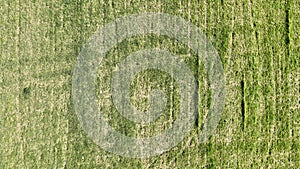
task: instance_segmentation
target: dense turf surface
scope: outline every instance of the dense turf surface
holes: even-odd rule
[[[300,123],[299,88],[300,67],[299,63],[300,47],[300,0],[254,1],[250,0],[190,1],[134,1],[91,1],[83,0],[74,2],[65,0],[39,1],[2,1],[0,3],[0,102],[0,168],[300,168]],[[165,115],[149,126],[143,126],[129,121],[119,116],[110,99],[110,79],[113,67],[129,54],[135,51],[155,47],[166,49],[182,57],[194,72],[198,72],[199,88],[199,119],[194,129],[185,140],[164,154],[146,159],[135,159],[118,156],[105,151],[90,140],[79,124],[72,102],[72,74],[78,53],[89,37],[101,26],[121,16],[143,12],[162,12],[180,16],[196,25],[204,32],[214,45],[222,60],[226,77],[226,106],[217,130],[208,143],[202,144],[197,143],[201,125],[209,106],[209,87],[203,66],[196,56],[186,46],[168,37],[149,35],[127,39],[109,52],[106,59],[99,68],[99,75],[97,79],[97,89],[98,102],[109,122],[116,130],[133,137],[141,137],[150,136],[168,128],[175,115],[168,113],[177,111],[179,94],[175,84],[167,74],[151,71],[142,72],[132,83],[132,103],[141,110],[146,110],[149,102],[144,96],[151,88],[157,86],[169,96]]]

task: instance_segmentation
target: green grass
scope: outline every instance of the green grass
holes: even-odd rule
[[[154,1],[91,1],[83,0],[74,2],[65,0],[17,1],[0,1],[0,127],[0,168],[300,168],[300,114],[299,97],[300,85],[299,81],[300,73],[299,57],[300,51],[300,4],[298,0],[282,1],[222,0],[214,2],[208,1]],[[226,77],[226,106],[216,132],[210,139],[208,143],[202,144],[197,143],[201,125],[195,128],[185,140],[169,151],[157,156],[145,159],[126,158],[106,152],[94,143],[81,128],[72,103],[72,74],[78,53],[87,40],[101,26],[121,16],[143,12],[162,12],[180,16],[196,25],[204,32],[214,45],[222,60]],[[109,98],[109,81],[113,66],[132,52],[153,47],[160,47],[179,55],[197,75],[199,82],[199,125],[203,122],[204,116],[209,107],[209,87],[203,66],[196,56],[184,45],[167,37],[148,35],[128,39],[109,51],[106,59],[100,67],[97,84],[99,103],[110,123],[115,129],[130,136],[150,136],[168,128],[174,117],[170,114],[170,110],[178,110],[178,97],[175,83],[166,75],[153,76],[158,72],[148,71],[141,74],[133,81],[132,103],[141,109],[147,109],[148,100],[142,97],[147,90],[160,84],[160,88],[168,94],[168,105],[165,115],[149,126],[143,126],[119,117]]]

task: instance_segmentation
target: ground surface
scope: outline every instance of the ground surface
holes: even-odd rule
[[[29,1],[0,1],[0,122],[0,168],[300,168],[300,138],[299,81],[300,67],[299,63],[300,45],[300,4],[298,0],[282,1],[222,0],[214,2],[210,1],[133,1],[59,1],[59,0]],[[169,76],[152,71],[141,73],[132,83],[132,103],[142,110],[147,109],[148,101],[144,96],[150,87],[159,85],[161,90],[166,91],[169,97],[166,117],[147,127],[132,123],[119,117],[109,99],[109,79],[113,65],[132,52],[151,47],[160,47],[182,56],[191,69],[198,72],[199,88],[199,123],[185,140],[169,151],[161,155],[145,159],[135,159],[118,156],[105,151],[91,140],[81,128],[72,103],[72,74],[78,53],[89,37],[101,26],[121,16],[144,12],[162,12],[180,16],[196,25],[205,33],[217,50],[222,60],[226,77],[226,106],[217,130],[206,144],[197,144],[200,127],[209,105],[209,89],[203,67],[186,47],[167,37],[151,36],[136,37],[127,40],[109,52],[105,61],[99,68],[99,75],[97,80],[99,104],[103,109],[115,129],[130,136],[147,136],[160,132],[172,122],[173,116],[169,114],[177,109],[178,94]]]

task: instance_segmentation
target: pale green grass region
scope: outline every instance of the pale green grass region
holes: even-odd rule
[[[280,0],[270,1],[239,0],[199,1],[134,1],[89,1],[85,0],[77,1],[58,0],[24,1],[2,0],[0,4],[0,144],[0,168],[246,168],[300,168],[300,124],[299,87],[300,67],[299,63],[300,47],[300,0],[284,1]],[[104,110],[104,114],[115,129],[129,136],[138,137],[150,136],[164,130],[175,119],[178,106],[178,92],[175,84],[169,76],[152,71],[147,71],[139,75],[132,83],[132,103],[142,110],[147,109],[148,101],[144,96],[152,86],[158,86],[168,94],[168,103],[165,115],[149,126],[141,126],[120,117],[110,101],[109,84],[113,66],[132,52],[147,48],[158,47],[176,54],[183,58],[196,75],[199,82],[199,119],[194,129],[185,140],[169,151],[157,156],[145,159],[126,158],[106,152],[94,143],[81,128],[72,103],[72,74],[78,53],[90,36],[101,26],[119,17],[131,14],[145,12],[162,12],[180,16],[198,26],[207,36],[218,51],[223,63],[226,80],[226,106],[217,130],[206,144],[197,143],[203,121],[210,105],[209,87],[205,70],[200,60],[187,47],[173,39],[167,37],[150,35],[131,38],[121,43],[109,52],[106,59],[99,68],[99,75],[97,79],[97,95],[99,99],[99,105]]]

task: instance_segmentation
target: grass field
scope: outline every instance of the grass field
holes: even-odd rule
[[[168,1],[156,0],[152,1],[136,0],[128,1],[100,0],[94,1],[82,0],[78,1],[58,0],[30,0],[26,1],[2,0],[0,4],[0,126],[0,168],[285,168],[300,168],[300,64],[300,0],[292,0],[256,1],[252,0],[184,1]],[[166,92],[169,98],[165,115],[149,126],[136,124],[119,116],[110,99],[109,84],[113,66],[132,52],[153,47],[165,49],[182,57],[194,72],[198,72],[199,90],[199,120],[188,137],[169,151],[157,156],[143,159],[127,158],[107,152],[93,142],[82,129],[77,117],[72,100],[72,75],[78,54],[90,36],[102,26],[122,16],[145,12],[162,12],[179,16],[199,27],[210,40],[221,57],[226,78],[226,105],[218,128],[208,142],[200,144],[197,141],[205,114],[209,108],[209,90],[204,67],[195,55],[184,45],[168,37],[151,35],[129,38],[111,50],[99,68],[99,75],[97,79],[97,90],[98,102],[109,122],[118,131],[132,137],[144,137],[156,134],[168,127],[174,117],[168,113],[178,110],[178,95],[176,85],[168,75],[149,70],[139,75],[132,83],[132,104],[142,110],[147,109],[148,101],[144,96],[152,86],[159,86],[161,90]]]

